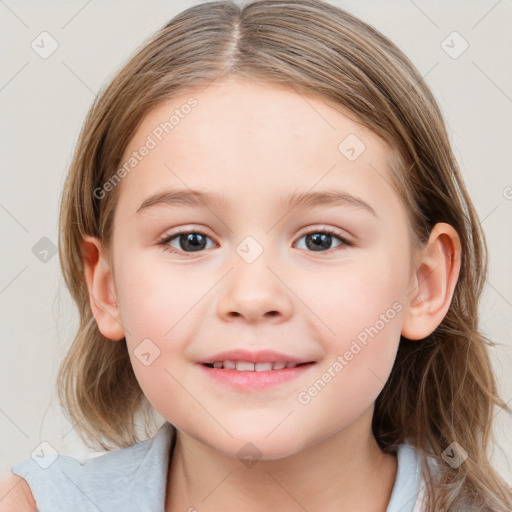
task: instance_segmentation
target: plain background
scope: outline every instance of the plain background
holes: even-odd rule
[[[0,392],[0,474],[7,473],[14,462],[27,458],[43,440],[50,443],[59,453],[73,455],[82,461],[98,454],[86,450],[61,411],[56,397],[55,380],[58,367],[77,326],[77,312],[62,281],[56,249],[58,229],[57,214],[63,182],[84,117],[99,88],[105,84],[139,44],[176,14],[200,1],[63,1],[31,2],[7,0],[0,2],[0,37],[3,50],[0,73],[1,155],[0,221],[1,225],[0,309],[1,317]],[[387,2],[375,1],[331,1],[381,30],[409,56],[431,87],[445,115],[455,152],[487,237],[490,254],[490,273],[481,305],[481,323],[484,334],[501,344],[491,351],[503,399],[512,405],[512,292],[512,31],[512,5],[510,0],[453,1],[399,0]],[[493,463],[511,484],[512,420],[504,411],[496,410],[496,432],[501,448],[493,454]],[[44,30],[58,43],[58,49],[45,60],[30,47]],[[469,46],[458,58],[453,58],[465,45]],[[443,45],[451,47],[449,56]]]

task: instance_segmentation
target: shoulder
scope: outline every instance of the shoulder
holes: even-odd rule
[[[169,427],[161,429],[154,437],[128,447],[114,450],[92,458],[83,463],[71,456],[59,454],[37,455],[21,461],[12,466],[11,472],[26,480],[36,504],[41,510],[68,511],[69,502],[75,504],[75,509],[85,512],[101,510],[105,512],[115,511],[122,509],[126,512],[157,509],[161,494],[165,489],[165,481],[172,431]],[[0,512],[9,512],[9,509],[0,509]],[[26,510],[15,508],[11,510]]]
[[[0,512],[37,512],[37,506],[29,486],[25,479],[15,474],[9,474],[11,475],[0,477]]]

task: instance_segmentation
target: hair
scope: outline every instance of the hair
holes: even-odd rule
[[[205,86],[224,76],[293,88],[295,92],[319,99],[349,114],[387,141],[393,184],[408,209],[412,246],[422,247],[436,222],[446,222],[455,228],[461,240],[461,269],[448,312],[436,330],[421,342],[401,338],[393,370],[376,402],[372,430],[382,451],[395,454],[398,445],[406,441],[438,463],[435,472],[425,458],[421,459],[429,511],[481,510],[504,511],[512,509],[512,491],[490,464],[488,450],[493,439],[492,422],[495,405],[510,411],[498,395],[487,347],[495,344],[480,333],[478,323],[478,304],[487,273],[487,250],[484,234],[458,168],[440,109],[420,73],[400,49],[376,29],[334,5],[318,0],[256,0],[243,5],[230,1],[206,2],[182,11],[146,41],[95,99],[84,122],[64,185],[60,209],[59,256],[65,282],[79,310],[80,320],[76,336],[58,372],[58,395],[67,415],[76,423],[77,432],[86,445],[110,449],[128,446],[139,441],[135,426],[137,418],[148,424],[151,408],[134,375],[125,341],[115,342],[102,336],[92,314],[80,246],[85,235],[97,237],[109,248],[119,187],[115,187],[100,200],[93,192],[114,177],[129,142],[148,111],[176,94]],[[455,441],[469,454],[464,463],[455,469],[442,461],[442,452]]]

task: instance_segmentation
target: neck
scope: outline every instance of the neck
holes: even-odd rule
[[[205,512],[222,510],[228,512],[232,511],[259,512],[271,510],[298,510],[332,512],[386,512],[396,475],[397,466],[396,457],[382,453],[371,432],[371,415],[366,414],[355,423],[345,429],[300,452],[279,460],[260,460],[250,467],[239,460],[226,456],[178,430],[167,483],[166,512],[198,511]]]

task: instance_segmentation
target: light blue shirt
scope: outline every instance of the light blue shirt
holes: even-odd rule
[[[89,460],[82,464],[72,456],[60,455],[56,458],[50,455],[36,456],[20,461],[12,466],[11,471],[25,479],[28,483],[40,512],[164,512],[169,458],[175,439],[175,428],[169,423],[165,423],[152,438],[129,447],[111,451]],[[398,446],[398,470],[387,512],[420,512],[418,495],[420,491],[421,482],[420,461],[416,449],[408,444]]]

